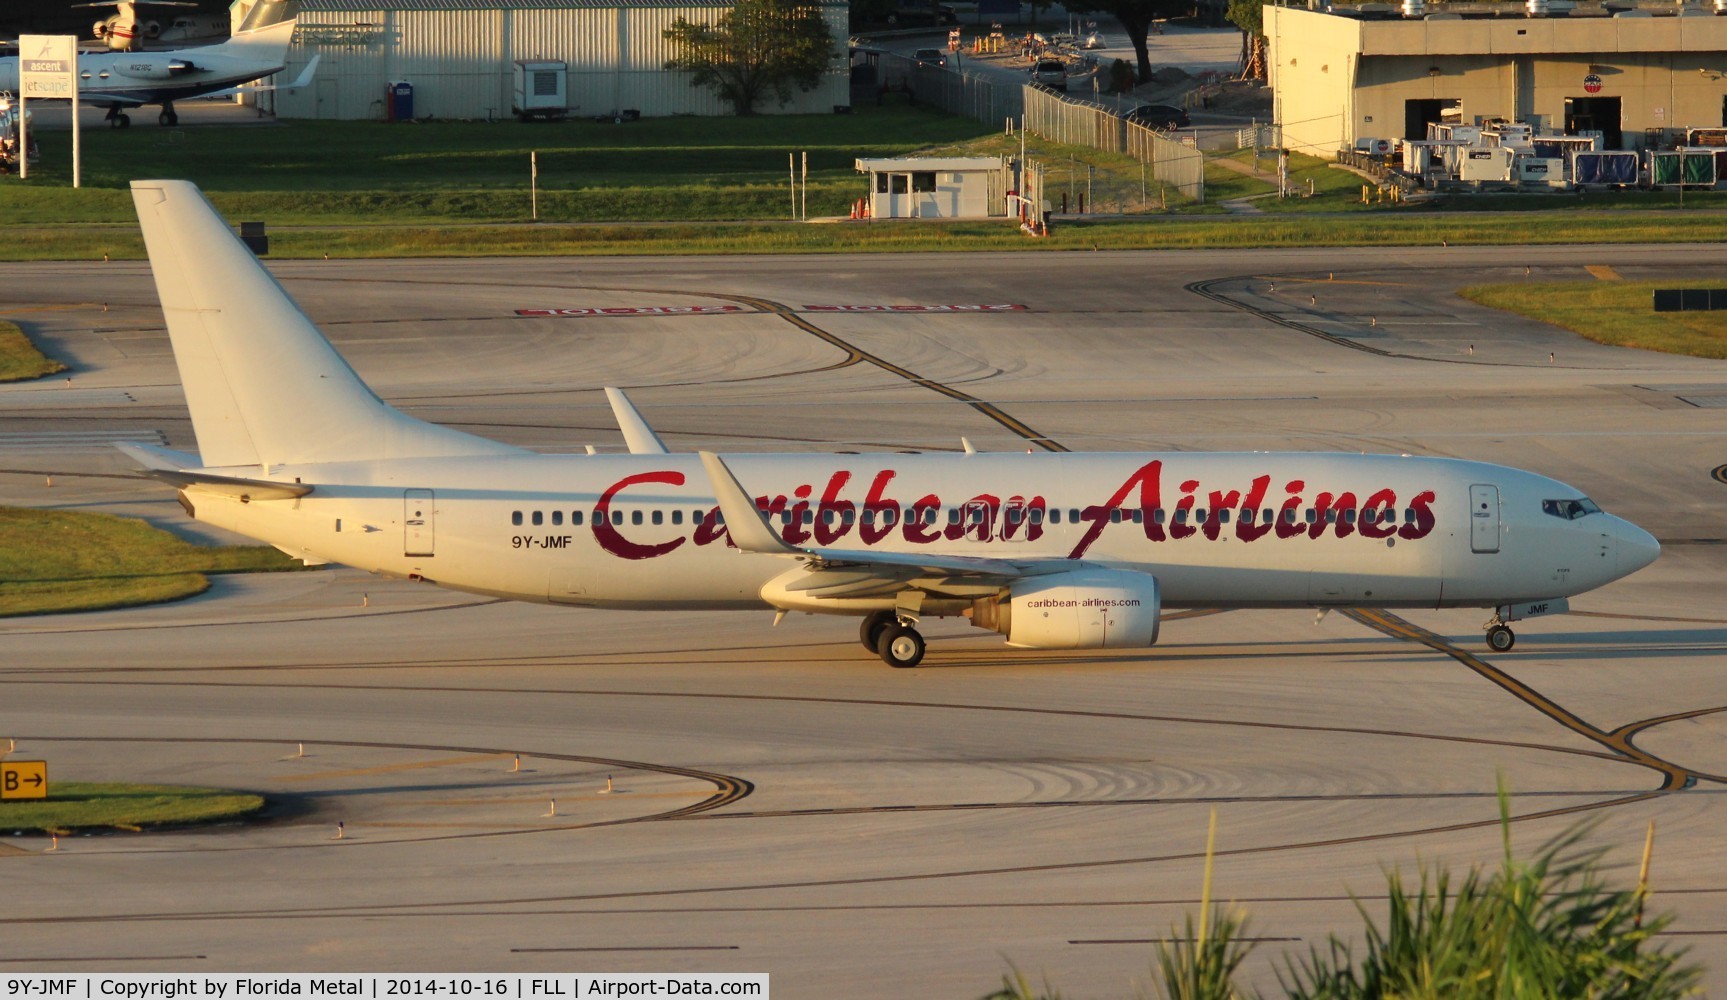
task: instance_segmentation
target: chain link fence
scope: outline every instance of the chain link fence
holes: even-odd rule
[[[1096,103],[1072,99],[1032,85],[1009,83],[958,67],[942,67],[887,53],[880,55],[880,81],[889,88],[908,90],[917,101],[994,126],[1017,127],[1022,119],[1028,132],[1051,141],[1128,155],[1147,165],[1153,179],[1196,201],[1204,202],[1204,156],[1198,149],[1149,128],[1125,121],[1112,110]]]
[[[890,89],[907,89],[916,101],[993,126],[1002,126],[1011,120],[1016,128],[1023,111],[1022,84],[1011,83],[960,67],[950,68],[923,63],[908,57],[885,53],[880,56],[880,78]]]
[[[1040,88],[1025,86],[1023,90],[1026,129],[1031,133],[1052,141],[1126,154],[1149,166],[1156,180],[1174,187],[1183,195],[1204,202],[1204,156],[1199,150],[1172,139],[1157,131],[1122,119],[1108,108],[1089,102],[1074,100]]]

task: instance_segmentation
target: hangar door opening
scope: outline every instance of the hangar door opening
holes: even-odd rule
[[[1406,101],[1404,139],[1423,140],[1428,138],[1427,127],[1430,123],[1460,124],[1461,99],[1420,99]]]
[[[1621,97],[1567,97],[1565,101],[1565,134],[1575,135],[1590,131],[1600,131],[1603,136],[1603,150],[1622,150],[1622,120]]]

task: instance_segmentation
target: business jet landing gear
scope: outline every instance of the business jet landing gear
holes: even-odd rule
[[[177,115],[171,103],[164,103],[159,118],[159,124],[164,127],[172,127],[177,125],[178,119]]]
[[[877,611],[865,616],[860,623],[859,638],[864,648],[872,653],[878,653],[882,635],[888,627],[897,623],[896,613],[889,611]]]
[[[895,621],[882,630],[877,649],[884,662],[895,668],[908,668],[917,666],[924,656],[926,645],[925,641],[912,625],[902,624]]]
[[[122,112],[117,104],[109,107],[106,115],[105,120],[109,122],[111,127],[128,128],[130,124],[130,120],[129,116]]]

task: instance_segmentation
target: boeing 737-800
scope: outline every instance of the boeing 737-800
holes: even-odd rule
[[[198,455],[126,445],[152,476],[176,486],[190,516],[271,543],[295,556],[510,599],[596,608],[777,610],[858,616],[862,642],[893,666],[914,667],[924,655],[921,618],[961,615],[1021,648],[1144,648],[1156,642],[1163,608],[1491,607],[1487,638],[1495,650],[1512,648],[1511,619],[1564,610],[1567,598],[1644,568],[1660,553],[1655,538],[1554,479],[1501,466],[1449,459],[1314,453],[737,455],[671,454],[619,391],[609,390],[631,454],[544,455],[420,421],[379,400],[188,181],[135,181],[132,190],[197,439]]]

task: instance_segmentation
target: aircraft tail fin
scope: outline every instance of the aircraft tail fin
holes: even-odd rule
[[[134,201],[205,468],[524,453],[521,449],[420,421],[386,405],[372,392],[190,182],[170,180],[132,181]]]

